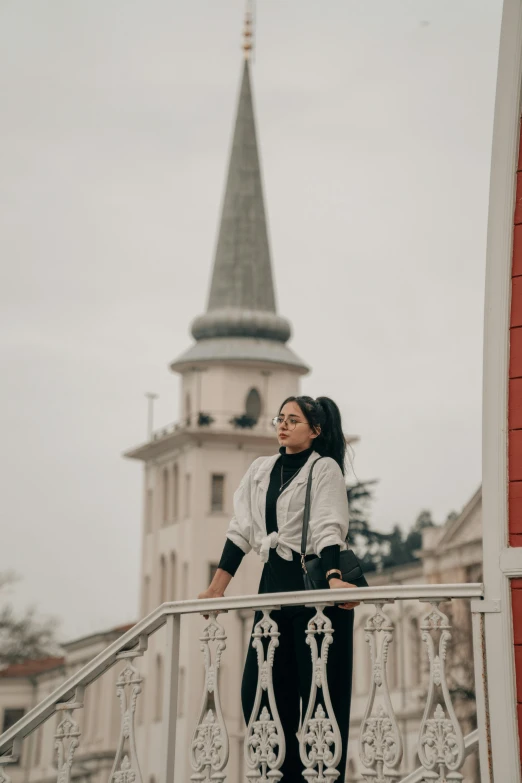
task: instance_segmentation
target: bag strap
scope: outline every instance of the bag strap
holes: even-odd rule
[[[305,559],[309,523],[311,512],[311,494],[313,471],[314,465],[323,457],[320,457],[313,462],[310,468],[307,484],[304,509],[301,545],[301,562],[304,572],[306,572]]]

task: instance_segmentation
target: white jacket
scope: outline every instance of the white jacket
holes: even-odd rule
[[[298,474],[280,494],[276,504],[278,531],[267,535],[265,515],[266,497],[272,469],[280,454],[256,459],[247,471],[234,495],[234,515],[229,525],[227,537],[246,554],[252,549],[261,557],[262,562],[267,562],[270,548],[275,548],[279,556],[286,560],[292,560],[292,551],[300,552],[306,489],[310,468],[320,455],[314,451]],[[348,531],[348,505],[346,484],[339,465],[331,457],[324,457],[318,462],[313,471],[311,499],[311,510],[306,553],[319,555],[325,546],[340,545],[341,549],[346,549],[345,539]]]

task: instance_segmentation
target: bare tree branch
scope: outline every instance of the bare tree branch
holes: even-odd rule
[[[60,648],[56,639],[57,621],[52,619],[37,618],[35,610],[31,609],[22,614],[17,614],[9,603],[3,602],[0,608],[0,668],[13,664],[17,664],[29,659],[37,659],[60,654]],[[18,580],[17,575],[12,572],[1,572],[0,577],[0,591]]]

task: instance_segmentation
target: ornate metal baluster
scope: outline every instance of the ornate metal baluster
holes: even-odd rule
[[[71,771],[75,752],[79,744],[81,733],[78,723],[73,719],[73,710],[82,709],[84,705],[84,686],[79,686],[76,691],[72,702],[57,703],[56,708],[58,712],[63,711],[63,716],[56,729],[54,746],[56,753],[57,783],[70,783]]]
[[[135,717],[138,697],[142,691],[142,683],[143,679],[133,662],[135,658],[141,656],[146,648],[146,641],[145,639],[138,650],[120,652],[117,657],[128,660],[120,673],[116,682],[116,694],[120,702],[121,723],[120,734],[115,758],[109,779],[110,783],[143,783],[137,754],[135,734]]]
[[[370,693],[360,729],[359,752],[362,763],[370,771],[362,773],[367,783],[390,783],[400,777],[397,768],[401,761],[403,752],[401,735],[390,698],[387,676],[387,660],[389,644],[393,641],[394,629],[393,621],[383,612],[384,602],[375,604],[375,612],[367,621],[365,627],[365,639],[369,646],[372,668]]]
[[[302,774],[308,780],[318,783],[329,783],[336,780],[339,774],[336,768],[340,760],[342,751],[340,731],[332,707],[327,680],[327,662],[329,645],[333,642],[333,629],[331,621],[323,614],[324,604],[316,607],[316,613],[307,626],[306,642],[311,648],[313,673],[311,691],[307,709],[304,717],[299,739],[300,753],[301,760],[305,768]],[[319,702],[316,708],[316,703],[319,687],[322,691],[322,699],[324,706]],[[318,635],[323,635],[320,653],[317,639]]]
[[[19,763],[22,752],[22,739],[16,738],[13,742],[13,744],[10,755],[0,755],[0,783],[11,783],[11,778],[5,770],[5,765]]]
[[[55,735],[55,748],[57,755],[57,761],[56,765],[58,770],[57,783],[69,783],[71,770],[75,751],[79,744],[80,733],[81,734],[78,723],[73,719],[71,710],[67,710],[57,727]]]
[[[284,760],[286,748],[284,735],[275,700],[272,672],[275,650],[279,643],[279,635],[277,623],[269,616],[274,607],[262,608],[263,616],[255,626],[252,635],[253,641],[252,646],[257,650],[258,666],[258,680],[254,705],[247,730],[245,745],[245,762],[248,770],[246,777],[264,783],[281,780],[282,775],[280,768]],[[265,704],[261,709],[263,691],[267,693],[270,710]],[[266,658],[262,639],[269,639]]]
[[[198,721],[191,744],[191,765],[194,770],[190,780],[197,781],[224,781],[226,776],[224,770],[228,760],[229,750],[228,736],[221,709],[219,691],[219,670],[222,652],[226,647],[226,635],[223,627],[217,621],[217,612],[212,612],[200,638],[205,667],[205,682],[202,703]]]
[[[454,711],[446,680],[445,665],[448,642],[451,638],[449,618],[438,609],[440,601],[430,601],[432,609],[423,619],[420,627],[422,640],[426,645],[430,668],[430,678],[426,705],[420,727],[417,749],[420,761],[426,771],[424,779],[441,783],[448,783],[452,781],[461,781],[464,777],[457,771],[462,767],[465,751],[462,732]],[[434,637],[439,633],[438,650]]]

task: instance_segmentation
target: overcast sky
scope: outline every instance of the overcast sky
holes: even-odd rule
[[[13,599],[60,618],[65,639],[136,618],[138,598],[142,466],[121,457],[122,451],[146,439],[146,390],[158,392],[155,425],[167,424],[177,417],[178,383],[167,364],[190,345],[189,324],[205,308],[240,74],[243,0],[31,0],[4,0],[0,6],[0,101],[1,153],[0,201],[1,303],[2,520],[0,571],[13,568],[22,577]],[[354,466],[360,479],[379,478],[373,510],[375,526],[410,525],[422,508],[430,509],[438,522],[465,504],[480,483],[482,328],[488,182],[501,0],[258,0],[253,81],[279,310],[294,326],[293,348],[314,370],[302,383],[305,394],[333,396],[342,409],[346,430],[360,435]]]

